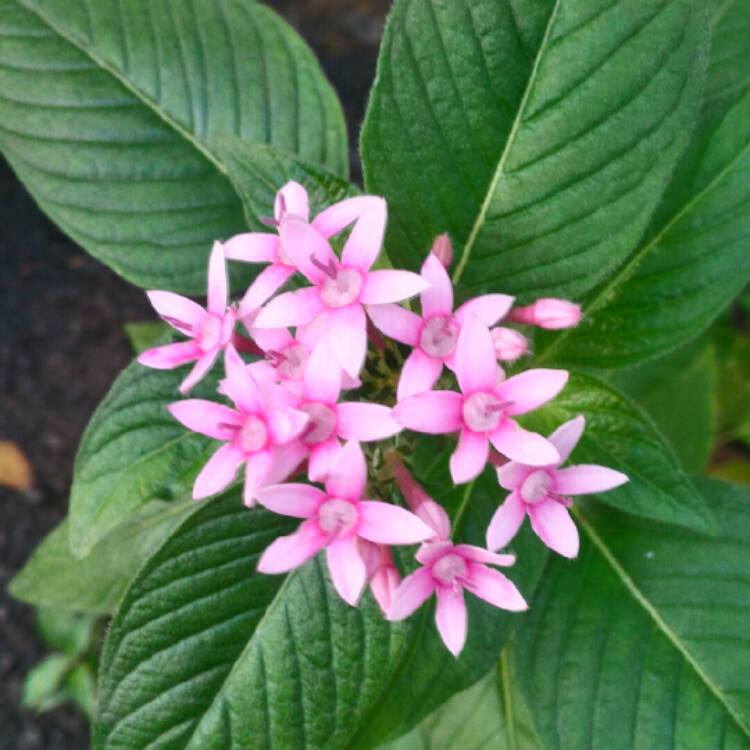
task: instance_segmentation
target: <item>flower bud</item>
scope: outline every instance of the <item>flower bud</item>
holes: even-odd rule
[[[491,330],[491,333],[497,358],[503,361],[515,361],[528,352],[528,343],[526,337],[517,331],[506,327],[496,327]]]
[[[430,252],[437,257],[440,262],[446,269],[449,268],[452,262],[453,254],[452,242],[447,234],[443,234],[436,237]]]
[[[508,317],[510,321],[533,325],[550,330],[555,330],[575,327],[581,320],[581,310],[579,305],[565,300],[553,298],[543,298],[538,300],[530,306],[513,308]]]
[[[389,546],[376,544],[358,537],[357,544],[360,555],[365,565],[367,577],[373,596],[385,615],[389,610],[394,592],[401,580],[400,575],[394,564]]]

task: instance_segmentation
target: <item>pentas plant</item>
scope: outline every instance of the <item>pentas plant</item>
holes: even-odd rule
[[[271,233],[244,233],[214,246],[209,263],[208,310],[170,292],[148,292],[157,314],[191,340],[147,350],[138,360],[145,366],[167,368],[198,360],[180,390],[193,388],[222,351],[225,377],[219,381],[216,400],[185,399],[168,406],[172,416],[189,429],[218,441],[218,446],[195,480],[192,496],[198,501],[225,490],[244,466],[244,503],[303,520],[296,532],[273,540],[257,563],[260,574],[286,573],[324,551],[333,586],[347,605],[358,606],[367,581],[386,619],[405,619],[435,594],[437,631],[455,657],[463,650],[467,631],[466,591],[507,612],[524,611],[528,605],[514,584],[497,569],[514,565],[515,555],[503,552],[528,514],[535,532],[550,549],[570,558],[578,552],[578,534],[567,510],[576,494],[605,491],[628,481],[623,473],[597,466],[562,467],[584,430],[582,416],[562,425],[548,438],[520,426],[516,419],[553,400],[569,380],[566,370],[533,368],[506,377],[502,363],[517,361],[529,348],[523,333],[500,322],[559,329],[579,323],[581,310],[571,302],[546,298],[526,307],[513,307],[514,297],[500,293],[482,294],[455,307],[453,287],[446,268],[452,255],[448,236],[437,237],[418,274],[400,270],[374,270],[386,229],[387,208],[382,197],[361,196],[334,203],[310,221],[309,198],[303,185],[289,181],[277,194]],[[421,433],[452,435],[457,440],[448,465],[455,486],[473,481],[490,463],[497,467],[497,510],[487,530],[486,548],[456,542],[447,512],[418,485],[401,458]],[[372,378],[366,367],[369,317],[372,359],[385,357],[384,335],[404,360],[390,403],[355,400],[356,391]],[[236,305],[229,304],[226,260],[267,264]],[[383,458],[375,443],[389,440],[387,495],[368,492],[368,462]],[[402,578],[390,547],[411,547],[417,569]],[[295,276],[310,285],[284,292]],[[394,503],[396,487],[411,510]],[[343,245],[340,257],[332,247],[333,240]],[[244,361],[238,350],[259,355]],[[409,300],[419,295],[418,312]]]

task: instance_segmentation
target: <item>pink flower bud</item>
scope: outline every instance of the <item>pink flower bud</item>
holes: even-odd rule
[[[452,242],[447,234],[442,234],[437,237],[434,242],[430,252],[437,257],[440,262],[446,269],[449,268],[452,262],[453,254]]]
[[[372,543],[364,539],[358,538],[357,543],[359,553],[365,565],[367,577],[373,596],[385,615],[391,604],[393,593],[401,581],[400,575],[394,564],[389,546]]]
[[[515,361],[528,352],[528,343],[526,338],[516,330],[504,327],[496,327],[491,330],[491,333],[497,358],[503,361]]]
[[[511,310],[508,319],[514,322],[530,324],[549,330],[556,330],[574,327],[580,322],[581,316],[580,306],[566,300],[551,298],[541,298],[528,307],[518,307]]]

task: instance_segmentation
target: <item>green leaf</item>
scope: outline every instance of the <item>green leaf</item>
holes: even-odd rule
[[[125,596],[111,626],[103,654],[98,715],[94,731],[94,749],[131,749],[134,744],[193,750],[209,748],[321,747],[367,749],[407,731],[447,698],[479,679],[493,664],[505,638],[521,617],[500,612],[478,600],[470,601],[470,636],[462,658],[455,660],[438,639],[430,607],[404,623],[387,624],[368,592],[358,608],[348,607],[333,590],[321,555],[285,577],[254,574],[259,555],[276,536],[290,532],[299,522],[242,506],[238,491],[207,504],[186,521],[144,567]],[[544,551],[528,533],[517,542],[521,564],[509,572],[527,595],[540,570]],[[490,498],[483,498],[477,507],[490,506]],[[468,503],[467,515],[474,513],[474,503]]]
[[[65,697],[74,702],[84,713],[89,720],[93,720],[96,707],[96,680],[95,675],[90,666],[86,663],[82,663],[73,669],[65,680],[63,690]]]
[[[518,633],[517,670],[523,691],[534,714],[537,729],[548,750],[644,750],[726,748],[750,748],[750,577],[746,551],[750,542],[750,491],[705,479],[697,485],[715,509],[721,527],[714,537],[637,520],[603,509],[585,508],[580,521],[584,542],[577,565],[556,558],[548,565],[525,627]]]
[[[144,508],[97,543],[84,559],[78,559],[70,551],[68,521],[64,521],[53,530],[36,549],[27,563],[11,582],[9,590],[13,597],[30,604],[61,610],[102,614],[111,613],[144,561],[157,549],[164,539],[193,508],[193,504],[153,502]],[[58,648],[64,648],[56,641],[51,641],[48,633],[44,637]],[[54,615],[57,619],[61,614],[55,611]]]
[[[170,415],[166,407],[179,398],[178,386],[185,374],[183,370],[161,371],[146,368],[135,361],[123,371],[95,412],[85,431],[76,457],[70,504],[69,524],[70,544],[75,555],[84,556],[110,531],[127,519],[147,502],[154,499],[171,500],[189,498],[194,479],[217,446],[216,441],[188,431]],[[197,386],[192,395],[198,398],[214,398],[217,375],[213,374]]]
[[[676,349],[702,333],[750,280],[750,59],[747,55],[747,39],[750,32],[750,0],[732,0],[716,4],[710,67],[704,107],[690,146],[661,209],[642,246],[622,267],[584,302],[584,320],[577,328],[555,335],[543,358],[566,363],[605,367],[620,367]]]
[[[167,326],[160,321],[149,321],[147,322],[130,322],[124,324],[125,332],[129,340],[134,353],[139,354],[145,350],[154,346],[159,342],[159,340],[167,335],[169,330]]]
[[[79,656],[88,650],[92,642],[95,619],[89,616],[84,616],[42,606],[37,612],[37,625],[40,635],[48,646],[69,656]],[[46,571],[38,571],[43,575]]]
[[[596,496],[599,501],[627,513],[703,531],[711,529],[713,525],[712,513],[705,501],[682,472],[672,449],[660,434],[650,417],[611,386],[591,376],[573,373],[567,386],[554,400],[525,419],[524,424],[543,434],[549,434],[562,423],[582,414],[587,419],[585,432],[571,458],[571,463],[590,463],[604,465],[621,471],[628,475],[630,481],[623,486]]]
[[[390,225],[387,248],[393,261],[414,268],[423,260],[434,236],[447,230],[457,245],[455,278],[466,290],[499,289],[528,298],[548,294],[577,297],[596,285],[625,259],[640,239],[690,134],[704,76],[708,31],[702,4],[691,0],[596,0],[581,2],[543,0],[452,2],[433,0],[397,0],[386,29],[376,80],[361,139],[366,187],[389,199]]]
[[[71,657],[60,654],[53,654],[46,657],[27,674],[23,686],[22,704],[26,707],[41,711],[50,710],[66,699],[61,689],[66,676],[72,665]]]
[[[212,241],[246,230],[241,204],[226,175],[226,167],[218,156],[217,143],[226,136],[273,145],[345,175],[347,170],[346,130],[338,101],[308,47],[271,9],[250,0],[177,0],[155,3],[145,0],[0,0],[0,148],[41,207],[62,229],[94,255],[137,285],[205,294],[205,268]]]

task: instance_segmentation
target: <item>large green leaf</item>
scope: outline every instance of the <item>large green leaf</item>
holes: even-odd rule
[[[243,507],[237,491],[222,499],[208,503],[186,521],[150,560],[126,594],[111,627],[104,650],[98,718],[93,736],[96,750],[113,750],[144,746],[184,750],[325,747],[364,750],[407,731],[449,697],[475,682],[493,666],[506,637],[522,616],[503,613],[469,596],[470,636],[461,658],[455,660],[438,639],[430,606],[403,624],[387,624],[368,593],[358,608],[348,607],[333,590],[321,556],[285,577],[256,575],[254,569],[261,551],[279,534],[289,532],[298,522]],[[527,595],[534,586],[545,556],[540,544],[527,533],[515,544],[521,563],[509,572]],[[462,504],[465,519],[480,512],[484,528],[496,501],[496,484],[490,474],[467,495],[469,502]]]
[[[750,491],[706,479],[698,484],[718,513],[720,533],[712,537],[631,519],[611,511],[587,509],[581,522],[585,539],[577,566],[558,559],[548,565],[525,627],[518,633],[518,674],[545,748],[579,750],[705,750],[713,747],[736,750],[750,748],[750,571],[747,564],[747,549],[750,542]]]
[[[0,146],[18,175],[47,214],[86,249],[136,284],[204,294],[206,260],[212,241],[245,229],[241,204],[226,175],[216,146],[225,135],[283,148],[346,175],[347,154],[345,128],[340,107],[310,50],[273,11],[251,0],[168,0],[156,4],[147,0],[0,0]]]
[[[617,367],[659,355],[685,344],[704,330],[750,279],[750,59],[747,54],[747,40],[750,33],[750,0],[731,0],[716,6],[710,68],[704,107],[690,147],[676,173],[674,182],[643,245],[626,264],[585,301],[583,322],[575,329],[556,335],[543,358],[602,367]]]
[[[691,130],[704,76],[708,31],[702,4],[691,0],[592,0],[584,3],[571,0],[461,0],[397,0],[387,26],[374,90],[361,138],[367,190],[387,196],[391,219],[387,246],[393,261],[416,268],[437,233],[449,231],[458,248],[454,279],[470,290],[497,288],[528,298],[545,294],[580,296],[620,264],[641,238]]]
[[[611,386],[588,375],[573,374],[564,391],[547,405],[530,415],[524,422],[542,434],[549,434],[562,423],[579,415],[586,417],[586,430],[571,459],[571,463],[594,463],[617,469],[627,474],[630,481],[625,485],[597,496],[600,501],[627,513],[705,531],[713,527],[711,509],[681,470],[674,452],[661,435],[648,415]]]

